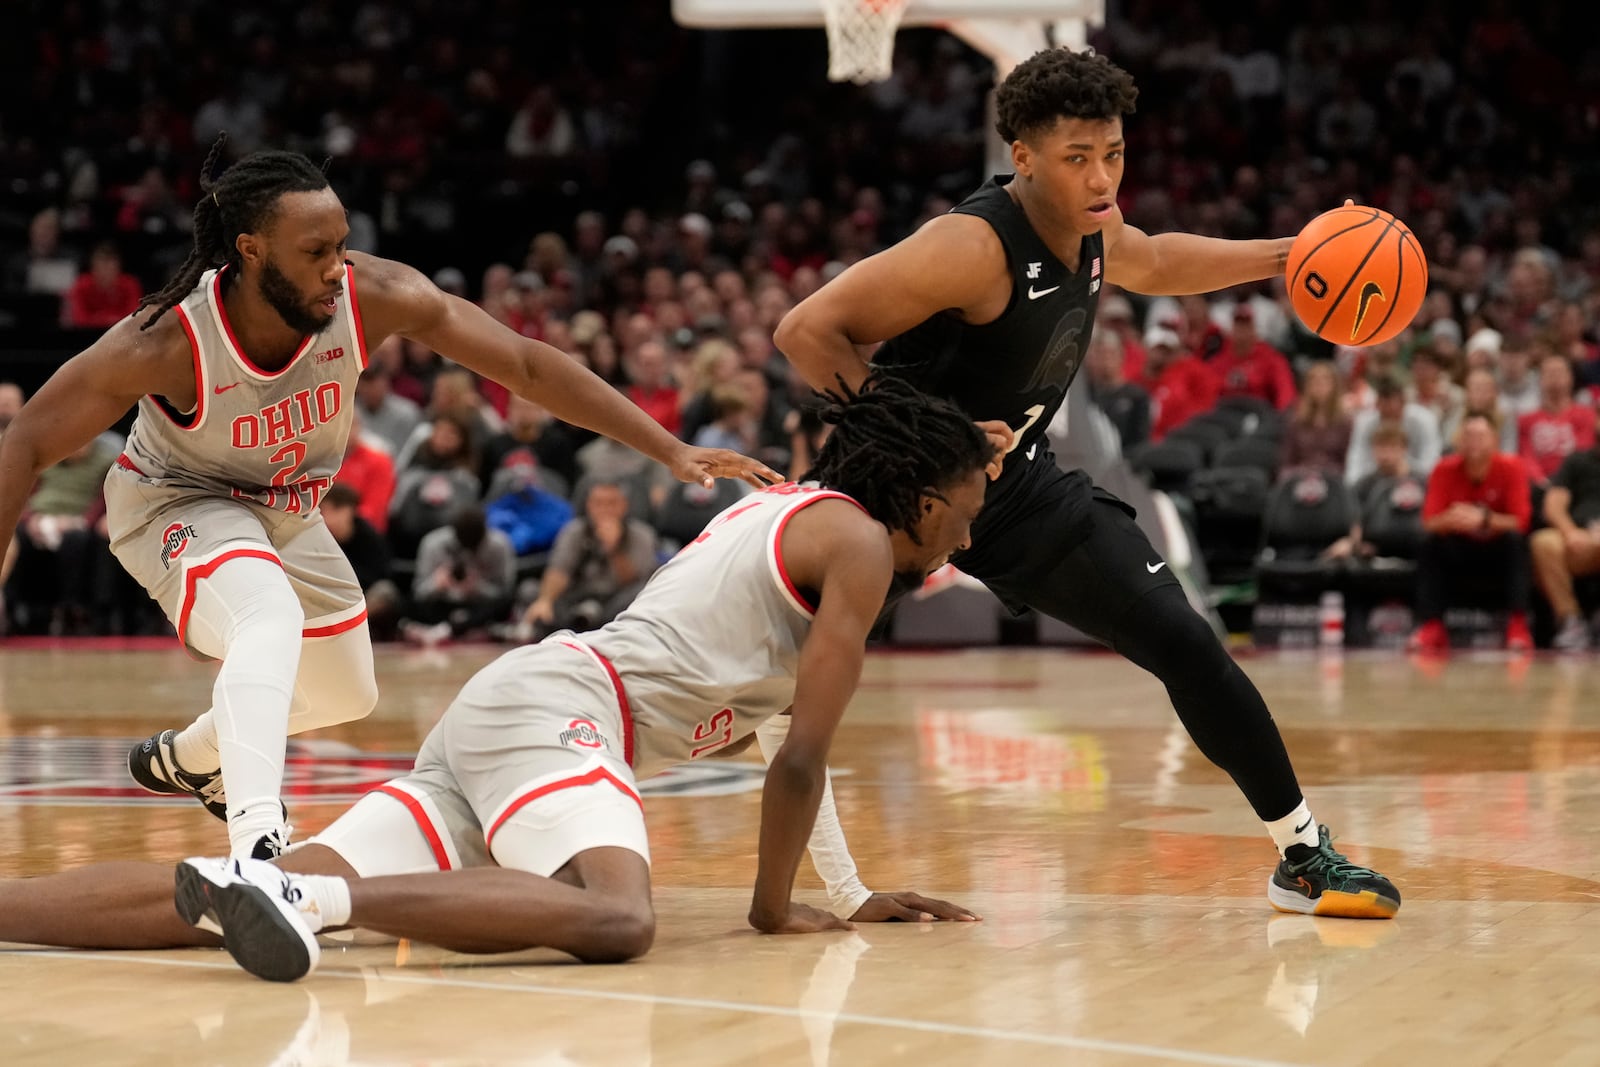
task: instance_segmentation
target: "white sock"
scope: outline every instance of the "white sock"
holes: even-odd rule
[[[1318,827],[1309,810],[1307,803],[1302,799],[1299,805],[1287,815],[1279,819],[1264,823],[1282,856],[1289,846],[1296,844],[1305,844],[1314,848],[1320,844]]]
[[[231,857],[252,859],[255,847],[262,837],[275,833],[279,835],[281,844],[287,846],[289,834],[283,819],[283,808],[278,797],[274,795],[235,803],[230,798],[228,824]]]
[[[208,710],[189,726],[178,732],[174,739],[173,752],[179,767],[187,773],[199,775],[209,774],[219,770],[221,765],[216,731],[212,716],[212,712]]]
[[[304,896],[299,905],[300,911],[314,931],[348,925],[352,906],[349,885],[344,878],[334,876],[292,875],[293,881],[302,891]]]

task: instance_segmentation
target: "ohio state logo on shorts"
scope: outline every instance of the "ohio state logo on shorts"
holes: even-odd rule
[[[195,530],[192,524],[173,523],[163,531],[160,558],[164,568],[169,569],[172,561],[176,560],[182,554],[190,540],[195,536]]]
[[[592,721],[584,719],[574,719],[569,722],[568,727],[559,734],[560,742],[565,745],[596,749],[607,746],[606,740]]]

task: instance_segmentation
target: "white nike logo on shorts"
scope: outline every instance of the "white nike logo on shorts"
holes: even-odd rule
[[[1153,563],[1146,563],[1147,572],[1153,575],[1166,566],[1165,560]]]

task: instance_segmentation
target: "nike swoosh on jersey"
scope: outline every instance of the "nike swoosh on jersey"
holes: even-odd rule
[[[1153,575],[1166,566],[1165,560],[1153,563],[1147,563],[1146,566],[1147,572]]]
[[[235,382],[228,385],[218,386],[214,387],[214,393],[219,394],[223,393],[243,383]]]
[[[1035,300],[1054,292],[1062,287],[1059,285],[1046,289],[1037,291],[1030,285],[1027,295],[1030,300]]]

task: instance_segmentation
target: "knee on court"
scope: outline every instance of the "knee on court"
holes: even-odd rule
[[[591,922],[585,945],[573,950],[572,954],[584,963],[621,963],[644,956],[653,945],[655,930],[655,916],[648,895],[641,900],[602,893]]]

